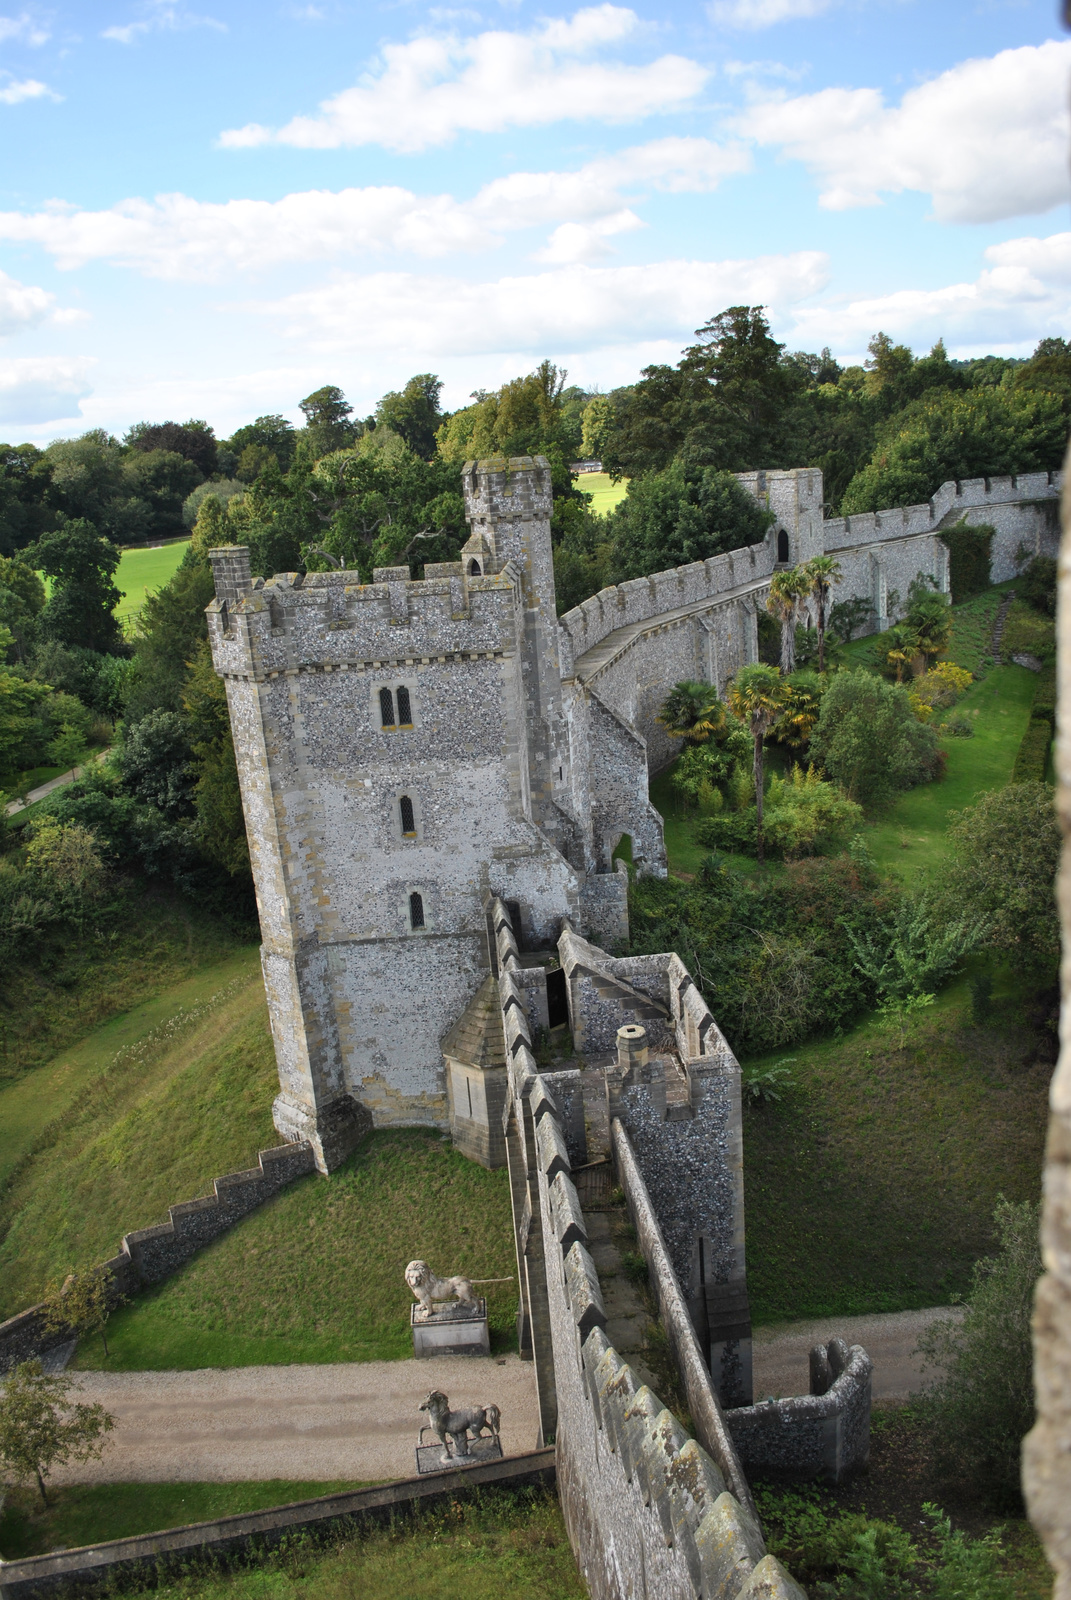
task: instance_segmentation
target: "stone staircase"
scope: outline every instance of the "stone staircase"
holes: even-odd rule
[[[1007,615],[1012,602],[1015,598],[1015,591],[1009,591],[1004,597],[998,609],[994,622],[991,640],[990,652],[996,664],[1002,664],[1001,645]]]

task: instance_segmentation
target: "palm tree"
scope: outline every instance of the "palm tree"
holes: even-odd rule
[[[788,687],[777,668],[757,662],[740,669],[729,689],[729,704],[734,714],[746,723],[754,741],[753,767],[757,818],[757,854],[760,864],[764,859],[763,823],[763,746],[766,735],[782,714],[788,699]]]
[[[832,585],[838,583],[843,576],[840,564],[832,556],[820,555],[807,562],[803,569],[809,581],[810,590],[817,602],[818,666],[819,673],[824,672],[824,645],[826,622],[826,609]]]
[[[776,572],[772,575],[767,603],[767,609],[778,618],[781,624],[781,672],[787,674],[795,670],[795,630],[799,601],[810,592],[810,582],[803,568],[797,567]]]
[[[897,683],[902,683],[904,668],[910,665],[920,654],[920,641],[917,632],[907,622],[901,622],[888,630],[882,637],[882,645],[887,661],[895,667]]]
[[[662,705],[657,719],[672,736],[682,738],[686,745],[697,746],[707,742],[712,735],[721,731],[726,722],[726,713],[714,686],[706,683],[686,680],[676,683]]]

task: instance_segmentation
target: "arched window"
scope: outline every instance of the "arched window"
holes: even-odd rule
[[[425,928],[425,920],[422,896],[416,892],[409,894],[409,903],[410,925],[413,930]]]
[[[398,724],[402,727],[412,727],[412,717],[410,695],[409,689],[402,684],[397,691],[397,702]]]
[[[399,798],[402,835],[406,838],[415,838],[416,834],[414,810],[412,800],[408,795],[404,795]]]
[[[475,559],[470,560],[469,575],[481,575],[481,568],[479,562]]]
[[[787,531],[782,528],[778,533],[778,552],[777,559],[779,564],[787,564],[790,559],[789,537]]]
[[[395,727],[394,701],[392,691],[388,688],[382,688],[379,692],[379,696],[381,716],[381,721],[383,728],[391,728]]]

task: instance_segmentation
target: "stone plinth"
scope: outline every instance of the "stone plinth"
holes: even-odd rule
[[[490,1355],[486,1301],[482,1298],[476,1301],[476,1310],[458,1305],[440,1307],[429,1317],[421,1319],[419,1306],[415,1305],[411,1308],[411,1324],[415,1358],[421,1358],[446,1355],[465,1355],[486,1356]]]
[[[468,1454],[464,1456],[455,1455],[451,1449],[450,1463],[444,1464],[442,1460],[443,1448],[437,1439],[433,1443],[418,1445],[416,1449],[417,1474],[425,1475],[472,1467],[504,1458],[499,1438],[482,1437],[469,1441]]]

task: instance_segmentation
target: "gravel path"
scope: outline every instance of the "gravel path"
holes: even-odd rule
[[[430,1389],[443,1389],[456,1404],[499,1404],[503,1418],[502,1444],[507,1456],[535,1448],[538,1423],[533,1366],[513,1355],[502,1358],[446,1358],[353,1364],[276,1366],[175,1372],[72,1373],[82,1398],[102,1402],[117,1420],[101,1461],[56,1474],[56,1481],[223,1481],[268,1479],[369,1481],[411,1476],[415,1470],[414,1448],[420,1422],[419,1403]],[[960,1314],[950,1307],[875,1316],[832,1318],[760,1328],[754,1335],[755,1398],[808,1393],[808,1354],[813,1345],[837,1335],[865,1346],[874,1361],[874,1398],[904,1398],[923,1381],[921,1362],[913,1353],[919,1334],[935,1319]]]
[[[773,1325],[756,1330],[753,1337],[754,1391],[756,1399],[809,1393],[809,1350],[816,1344],[840,1335],[850,1344],[862,1344],[874,1361],[873,1398],[904,1398],[921,1387],[931,1374],[923,1375],[921,1358],[913,1354],[919,1336],[933,1321],[962,1316],[960,1308],[939,1308],[857,1317],[834,1317],[800,1323]]]
[[[232,1481],[269,1479],[374,1481],[413,1476],[416,1470],[414,1449],[420,1424],[427,1419],[417,1409],[428,1391],[441,1388],[455,1404],[498,1404],[502,1413],[502,1447],[507,1456],[535,1448],[538,1424],[533,1365],[511,1354],[504,1358],[458,1357],[332,1365],[273,1366],[176,1372],[72,1373],[82,1398],[103,1403],[117,1421],[101,1460],[55,1474],[55,1481]]]

